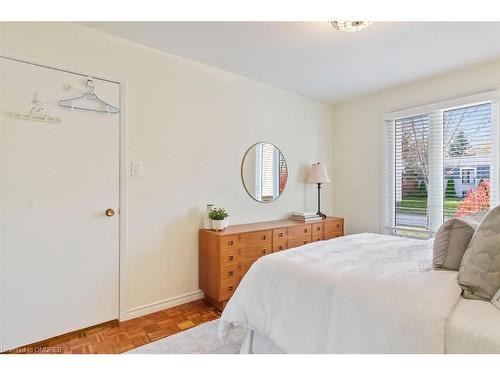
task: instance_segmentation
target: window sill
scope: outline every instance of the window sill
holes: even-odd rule
[[[398,236],[403,237],[418,239],[423,239],[423,240],[431,238],[434,236],[435,232],[430,231],[425,229],[419,229],[408,227],[398,227],[386,226],[384,230],[390,234]]]

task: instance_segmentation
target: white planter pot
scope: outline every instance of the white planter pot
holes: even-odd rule
[[[212,229],[217,231],[221,231],[225,229],[228,225],[228,218],[221,220],[211,220]]]

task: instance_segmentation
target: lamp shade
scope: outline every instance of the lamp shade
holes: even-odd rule
[[[309,175],[307,181],[307,183],[331,183],[331,181],[326,170],[326,167],[318,162],[319,163],[313,164],[312,164],[309,171]]]

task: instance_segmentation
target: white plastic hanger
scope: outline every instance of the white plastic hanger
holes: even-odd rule
[[[78,97],[62,100],[59,101],[59,105],[66,108],[82,110],[98,112],[110,114],[111,113],[119,113],[119,109],[104,101],[97,96],[94,91],[94,83],[91,77],[87,77],[87,82],[88,92]],[[90,107],[85,106],[77,103],[77,101],[90,101],[93,103],[97,103],[101,105],[103,109],[98,109]]]
[[[57,124],[61,123],[61,119],[56,117],[49,116],[42,113],[44,109],[44,103],[40,96],[39,96],[37,92],[34,92],[32,102],[34,106],[31,109],[29,113],[10,113],[10,117],[16,119],[21,120],[34,121],[38,121],[48,123],[52,123]]]

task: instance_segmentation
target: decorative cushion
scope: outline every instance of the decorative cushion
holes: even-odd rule
[[[443,223],[436,234],[433,246],[433,266],[437,269],[442,268],[452,270],[459,270],[464,253],[474,233],[478,227],[482,217],[481,215],[448,219],[445,223]]]
[[[462,288],[464,298],[485,300],[490,301],[500,287],[500,206],[497,206],[488,212],[482,221],[473,236],[464,254],[458,277],[458,281]]]
[[[500,310],[500,289],[499,289],[490,302],[496,307]]]

